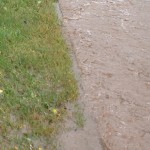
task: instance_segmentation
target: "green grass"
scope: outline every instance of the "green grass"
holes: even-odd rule
[[[55,2],[52,0],[41,0],[41,4],[38,4],[38,0],[0,0],[0,90],[4,90],[0,95],[0,150],[13,150],[17,149],[22,150],[37,149],[41,148],[49,150],[55,145],[52,140],[57,132],[59,122],[63,117],[64,108],[63,107],[65,102],[76,99],[78,95],[76,82],[71,68],[72,64],[67,46],[61,34],[61,30],[55,12],[52,2]],[[56,114],[51,110],[55,108],[58,109],[58,113]]]
[[[85,124],[85,120],[86,122],[83,112],[83,110],[79,104],[75,104],[74,107],[74,112],[75,122],[78,128],[83,128]]]

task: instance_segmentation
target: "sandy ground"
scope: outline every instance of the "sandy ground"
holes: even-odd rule
[[[85,116],[87,120],[86,124],[83,130],[79,131],[73,131],[63,134],[63,144],[65,150],[127,150],[150,150],[150,48],[150,0],[59,0],[60,5],[63,16],[63,21],[74,48],[74,52],[77,61],[81,76],[82,97],[80,101],[85,105]]]

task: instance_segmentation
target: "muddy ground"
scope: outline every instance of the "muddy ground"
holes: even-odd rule
[[[150,1],[148,0],[59,0],[60,6],[63,16],[63,22],[74,48],[74,52],[81,75],[82,98],[81,99],[85,106],[85,114],[87,121],[85,128],[81,131],[72,131],[63,135],[65,150],[99,150],[103,149],[112,150],[150,150]]]

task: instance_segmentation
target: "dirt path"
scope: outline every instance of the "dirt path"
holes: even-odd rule
[[[63,20],[74,46],[74,51],[81,74],[83,92],[82,101],[86,107],[85,112],[86,116],[92,116],[93,120],[94,120],[90,127],[86,127],[90,133],[84,135],[84,139],[88,139],[86,143],[80,135],[77,136],[71,133],[67,134],[68,143],[64,150],[87,150],[85,149],[94,150],[100,150],[102,145],[104,145],[103,149],[114,150],[150,150],[150,48],[150,0],[60,0],[60,4],[63,15]],[[95,142],[95,147],[89,149],[89,145],[93,145]],[[70,141],[76,141],[72,144]],[[95,126],[94,121],[98,124]],[[83,148],[79,146],[83,144]]]

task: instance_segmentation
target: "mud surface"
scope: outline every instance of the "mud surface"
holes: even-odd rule
[[[97,124],[97,133],[100,139],[102,138],[103,143],[108,150],[150,150],[150,1],[148,0],[60,0],[60,4],[63,15],[63,20],[74,46],[74,51],[81,74],[83,93],[83,97],[82,101],[86,104],[86,114],[91,115]],[[82,144],[82,140],[80,140],[76,143]],[[100,150],[100,148],[95,148],[96,150]]]

